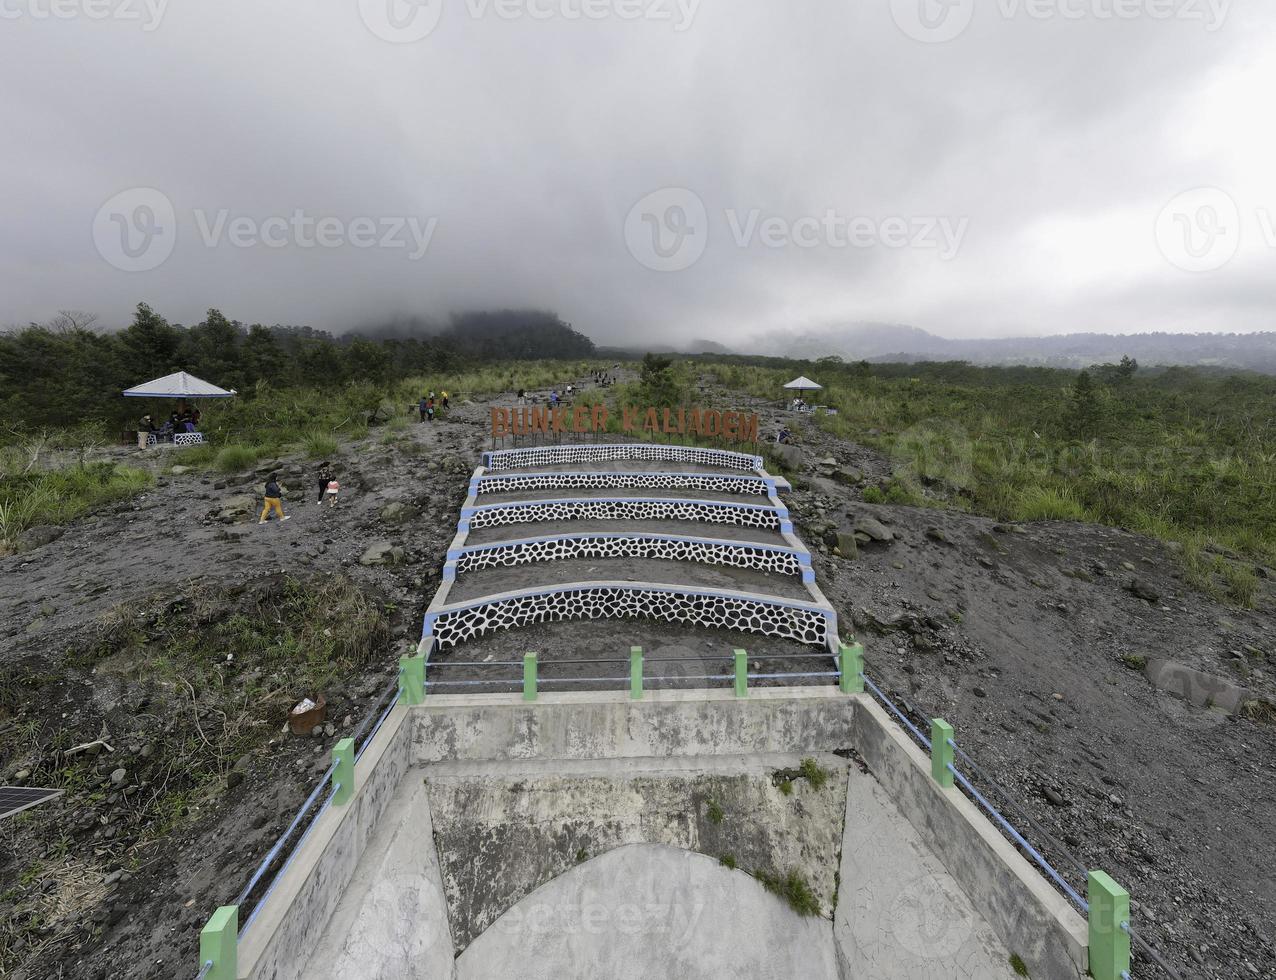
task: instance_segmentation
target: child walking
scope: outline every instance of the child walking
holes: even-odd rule
[[[265,524],[272,509],[280,521],[285,521],[291,518],[284,514],[282,506],[282,491],[278,483],[276,474],[271,474],[265,485],[264,492],[265,501],[258,525]]]

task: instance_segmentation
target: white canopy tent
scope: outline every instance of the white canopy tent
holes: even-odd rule
[[[801,376],[782,386],[786,389],[798,391],[811,391],[822,390],[823,386],[804,376]]]
[[[237,392],[233,390],[226,390],[182,371],[174,373],[133,387],[122,392],[125,397],[166,398],[188,399],[193,398],[226,398],[235,396]]]

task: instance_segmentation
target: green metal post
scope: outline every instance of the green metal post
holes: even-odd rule
[[[526,654],[524,660],[523,700],[528,701],[533,701],[537,699],[537,654],[532,652]]]
[[[862,674],[864,669],[863,656],[864,648],[859,642],[849,645],[842,643],[839,650],[840,690],[844,693],[863,693],[865,689],[864,680]]]
[[[1088,925],[1090,973],[1095,980],[1119,980],[1124,972],[1129,970],[1131,959],[1131,940],[1123,925],[1128,926],[1130,905],[1129,893],[1103,871],[1091,871],[1088,876],[1087,898],[1089,905]]]
[[[202,970],[207,963],[213,963],[205,980],[237,980],[237,960],[238,906],[223,906],[218,909],[203,928],[200,935],[200,961],[196,973]]]
[[[333,805],[344,805],[350,800],[354,789],[354,760],[355,750],[353,738],[343,738],[332,749],[332,758],[334,765],[331,780],[334,790]]]
[[[955,756],[953,746],[948,743],[953,738],[954,728],[945,721],[937,718],[932,720],[931,735],[932,777],[943,788],[951,788],[954,784],[954,775],[950,767],[954,762]]]
[[[630,699],[639,700],[643,698],[643,651],[641,647],[633,646],[630,651],[631,658],[630,685]]]
[[[399,704],[413,705],[422,703],[425,696],[425,676],[426,664],[424,655],[400,658],[400,693],[398,699]]]
[[[734,649],[734,688],[736,697],[747,697],[748,680],[747,675],[747,652],[742,649]]]

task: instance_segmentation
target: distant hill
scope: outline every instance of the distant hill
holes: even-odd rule
[[[962,340],[939,337],[915,326],[871,323],[814,331],[763,334],[751,346],[761,353],[812,359],[827,355],[873,362],[906,362],[928,360],[963,360],[975,364],[996,366],[1013,364],[1076,368],[1102,363],[1115,363],[1127,354],[1146,367],[1161,365],[1212,366],[1276,374],[1276,332],[1241,334],[1208,333],[1180,334],[1159,332],[1119,335],[1083,333],[1037,337]]]

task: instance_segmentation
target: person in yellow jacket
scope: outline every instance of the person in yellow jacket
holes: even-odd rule
[[[282,506],[282,490],[277,480],[276,474],[271,474],[265,485],[264,506],[260,516],[259,525],[265,524],[272,509],[280,521],[289,520],[289,516],[284,514]]]

